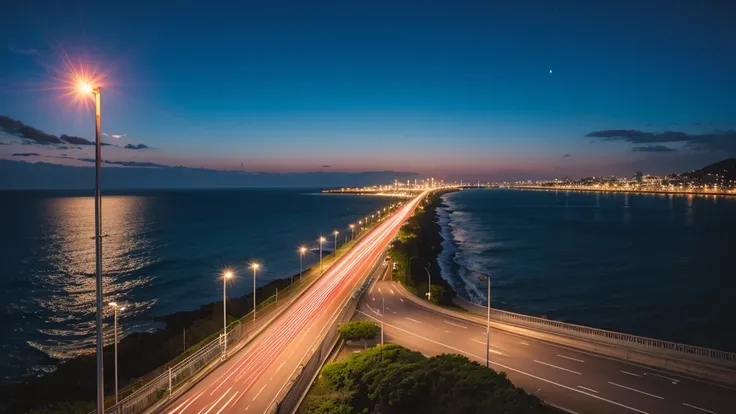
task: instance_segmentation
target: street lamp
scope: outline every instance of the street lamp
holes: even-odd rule
[[[350,224],[350,226],[349,226],[351,230],[351,240],[353,240],[354,236],[354,230],[355,226],[354,224]]]
[[[431,276],[429,271],[425,266],[424,268],[428,276],[428,291],[426,295],[429,301],[431,302]]]
[[[326,239],[324,237],[320,236],[319,240],[320,252],[320,275],[322,274],[323,270],[322,258],[323,244],[324,243]]]
[[[337,237],[339,233],[336,229],[333,233],[334,235],[334,250],[333,252],[336,257],[337,249]]]
[[[253,319],[255,323],[256,315],[256,273],[260,266],[261,265],[255,262],[250,266],[253,271]]]
[[[109,305],[113,308],[114,314],[114,376],[115,398],[115,404],[119,403],[118,402],[118,326],[117,328],[118,311],[124,311],[126,307],[121,307],[115,302],[110,302]]]
[[[488,288],[487,297],[487,332],[486,361],[486,365],[489,369],[490,353],[490,312],[491,308],[490,306],[491,298],[490,294],[491,284],[490,276],[486,276],[480,275],[479,280],[483,281],[487,281],[487,290]]]
[[[78,93],[84,96],[93,95],[95,103],[95,261],[96,289],[96,321],[97,327],[96,331],[97,337],[96,341],[97,385],[96,406],[98,414],[104,413],[104,383],[102,321],[102,281],[101,204],[100,178],[101,162],[101,87],[91,85],[89,81],[82,79],[75,79]]]
[[[303,272],[303,259],[304,255],[307,250],[306,247],[302,246],[299,250],[300,256],[300,269],[299,280],[301,280]],[[292,284],[293,282],[293,276],[292,278]]]
[[[223,352],[222,359],[225,360],[227,353],[227,334],[226,330],[227,326],[226,297],[226,286],[227,286],[226,282],[233,277],[232,271],[228,270],[223,274]]]

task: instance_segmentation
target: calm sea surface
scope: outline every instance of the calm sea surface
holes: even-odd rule
[[[221,282],[217,279],[224,267],[233,266],[238,274],[246,274],[247,261],[256,260],[263,264],[257,284],[262,285],[273,279],[289,276],[299,271],[298,247],[303,244],[313,247],[320,233],[329,236],[324,249],[332,249],[332,230],[339,229],[341,238],[350,234],[347,225],[393,201],[386,198],[344,195],[323,195],[316,190],[257,189],[162,191],[114,193],[103,196],[103,266],[105,303],[115,300],[129,307],[120,315],[122,328],[128,332],[155,328],[151,321],[153,316],[197,308],[202,304],[221,299]],[[0,192],[0,368],[0,379],[13,379],[23,375],[44,373],[54,369],[54,358],[63,359],[91,351],[94,346],[94,204],[89,192]],[[250,277],[236,280],[227,288],[230,297],[247,294],[253,289]],[[318,249],[305,255],[305,267],[318,261]]]
[[[662,195],[476,189],[444,195],[446,207],[438,208],[445,241],[440,263],[443,273],[461,295],[481,304],[486,304],[486,284],[477,279],[480,274],[492,274],[492,305],[498,308],[603,328],[736,352],[736,302],[733,297],[736,283],[736,198]]]

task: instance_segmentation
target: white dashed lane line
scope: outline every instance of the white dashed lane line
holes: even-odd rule
[[[447,321],[442,321],[446,324],[450,325],[464,329],[467,329],[467,326],[465,326],[451,322]]]
[[[702,408],[692,405],[686,403],[682,403],[682,405],[704,412],[712,414],[716,414],[715,412]]]
[[[405,319],[406,319],[413,322],[420,324],[421,324],[421,322],[417,320],[411,318],[405,317]]]
[[[598,391],[597,391],[593,389],[578,385],[578,388],[598,394]]]
[[[621,370],[620,372],[624,374],[632,376],[639,377],[641,378],[642,376],[637,374]]]
[[[574,361],[582,363],[584,363],[584,360],[579,359],[570,357],[569,356],[559,355],[560,354],[556,355],[561,358],[563,358]]]
[[[642,391],[629,387],[625,386],[615,383],[609,381],[608,383],[615,386],[625,389],[643,394],[651,397],[660,399],[664,399],[663,397],[652,394]]]
[[[566,368],[561,367],[548,363],[537,360],[534,360],[534,362],[540,364],[548,366],[561,370],[572,373],[578,375],[582,375],[582,374],[576,371],[571,370]]]

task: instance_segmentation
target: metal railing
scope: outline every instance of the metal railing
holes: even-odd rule
[[[287,414],[295,412],[301,402],[305,392],[311,385],[313,380],[332,351],[338,339],[338,329],[339,325],[350,320],[355,312],[358,303],[362,294],[366,290],[362,287],[358,287],[357,294],[352,295],[342,308],[337,316],[327,330],[325,336],[319,344],[315,346],[310,357],[303,365],[295,377],[288,386],[285,393],[282,398],[267,409],[266,413]]]
[[[492,308],[491,315],[493,320],[512,323],[537,329],[542,326],[548,330],[552,330],[578,337],[606,342],[612,342],[618,345],[650,352],[665,353],[682,356],[686,356],[700,360],[708,360],[721,363],[736,364],[736,353],[723,351],[691,345],[683,344],[601,329],[541,318],[505,311]]]

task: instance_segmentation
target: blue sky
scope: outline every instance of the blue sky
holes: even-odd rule
[[[328,168],[347,171],[386,170],[414,171],[448,177],[482,178],[629,173],[635,169],[672,173],[736,155],[735,135],[736,35],[728,2],[642,2],[583,1],[367,2],[181,2],[174,6],[160,2],[25,2],[13,5],[0,30],[4,44],[0,54],[0,113],[51,133],[93,138],[89,113],[69,106],[52,88],[64,57],[100,66],[107,76],[103,99],[103,131],[127,135],[120,143],[143,143],[156,149],[135,153],[136,160],[226,169],[237,168],[266,171],[310,171]],[[635,130],[646,135],[604,133],[586,138],[592,131]],[[656,135],[668,130],[686,134],[676,142]],[[701,140],[719,141],[704,150]]]

